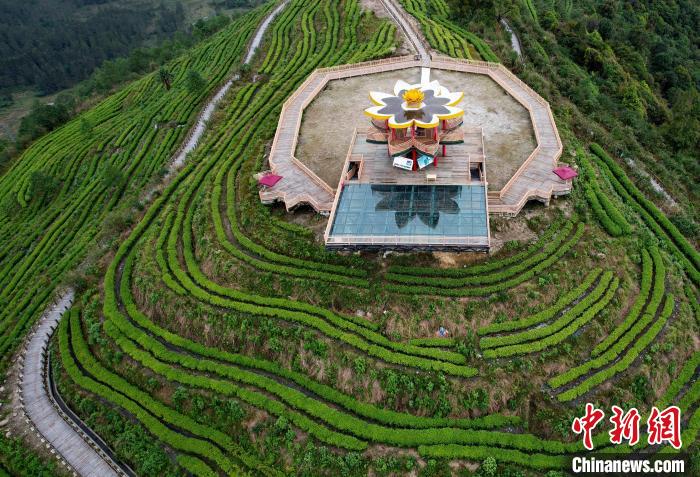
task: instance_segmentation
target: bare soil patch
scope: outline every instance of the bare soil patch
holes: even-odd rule
[[[467,126],[481,127],[483,130],[486,161],[486,174],[490,190],[500,190],[513,175],[536,147],[534,132],[529,111],[487,75],[432,69],[430,79],[437,80],[451,91],[463,91],[465,95],[461,105],[465,112],[464,121]]]
[[[296,152],[296,157],[313,171],[323,180],[332,187],[336,187],[340,177],[341,169],[347,154],[355,128],[365,129],[370,126],[369,118],[363,113],[364,109],[372,105],[368,96],[370,90],[391,92],[397,80],[402,79],[410,83],[420,82],[420,68],[411,68],[405,70],[354,77],[331,81],[306,109],[303,116]]]
[[[356,77],[332,81],[314,100],[304,112],[296,153],[296,157],[332,187],[336,186],[355,128],[366,129],[369,125],[369,120],[362,111],[371,104],[367,96],[371,90],[391,92],[398,78],[410,83],[420,81],[420,70],[416,68]],[[491,190],[500,190],[527,158],[536,146],[533,128],[528,110],[486,75],[432,69],[431,76],[452,91],[464,91],[465,97],[461,104],[465,111],[465,126],[483,127],[486,159],[486,176]]]

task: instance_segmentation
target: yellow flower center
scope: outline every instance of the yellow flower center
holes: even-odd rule
[[[407,103],[411,104],[415,104],[423,102],[425,96],[423,92],[418,89],[410,89],[403,94],[403,98]]]

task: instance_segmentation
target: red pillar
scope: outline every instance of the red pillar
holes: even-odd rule
[[[393,128],[389,128],[390,132],[389,131],[390,137],[388,141],[388,147],[387,145],[388,151],[388,155],[391,156],[391,153],[390,144],[395,138],[395,132]],[[388,119],[386,122],[388,128]]]
[[[417,170],[417,156],[415,146],[414,144],[412,151],[413,167],[413,171]],[[411,135],[412,139],[415,139],[415,125],[414,123],[411,127]]]
[[[438,141],[438,127],[437,125],[434,129],[434,133],[433,135],[435,140]],[[438,163],[437,153],[434,158],[434,167],[437,167]]]
[[[445,157],[446,157],[446,147],[444,143],[442,146],[442,156]],[[443,119],[442,124],[443,133],[445,130],[447,121]]]

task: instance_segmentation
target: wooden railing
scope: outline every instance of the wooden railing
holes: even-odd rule
[[[523,195],[519,201],[513,204],[505,204],[492,207],[492,212],[510,215],[516,215],[529,200],[535,199],[542,200],[548,203],[551,197],[553,188],[551,185],[548,189],[530,189],[527,194]],[[508,209],[502,211],[498,209]]]
[[[494,206],[496,213],[511,215],[516,215],[528,201],[534,199],[543,201],[548,204],[552,196],[555,196],[554,192],[557,191],[561,192],[571,190],[571,184],[567,183],[563,184],[559,183],[552,183],[546,189],[539,188],[529,189],[527,194],[524,194],[518,202],[511,204],[505,204]]]
[[[485,71],[495,81],[528,110],[533,128],[537,145],[536,147],[499,192],[499,198],[503,198],[509,189],[520,177],[530,164],[544,149],[543,143],[545,139],[554,139],[558,147],[556,151],[552,154],[553,166],[555,166],[556,162],[562,151],[562,143],[556,127],[549,103],[530,87],[509,70],[499,63],[452,58],[447,56],[433,54],[433,67],[442,65],[449,66],[464,66],[471,70],[475,69]],[[552,125],[553,135],[544,138],[539,126],[535,108],[545,108],[549,120]],[[509,80],[513,82],[526,93],[526,97],[514,89],[498,75],[504,75]],[[530,103],[530,98],[538,102],[537,106]]]
[[[482,162],[482,167],[484,178],[484,182],[487,186],[488,182],[488,178],[486,164],[486,154],[484,136],[483,132],[483,128],[479,128],[481,129],[481,148],[483,161]],[[488,197],[488,186],[487,188],[487,199]],[[487,209],[488,207],[488,199],[487,201]]]
[[[319,177],[310,169],[304,164],[300,161],[294,156],[291,157],[293,163],[298,167],[304,171],[314,182],[329,193],[329,194],[334,195],[336,191],[324,181]]]
[[[332,237],[326,237],[326,244],[371,245],[410,245],[414,246],[427,245],[438,246],[442,245],[447,246],[479,246],[488,247],[489,243],[488,236],[481,237],[469,236],[459,237],[423,235],[389,235],[385,236],[357,235],[340,235]],[[328,222],[330,227],[331,221]]]
[[[351,69],[369,67],[379,66],[398,63],[409,62],[417,62],[414,55],[405,55],[403,56],[391,57],[363,62],[357,63],[353,63],[322,68],[317,69],[316,72],[322,73],[327,73],[341,71],[345,71]]]
[[[434,64],[439,62],[459,64],[467,64],[473,66],[489,68],[497,68],[502,65],[500,63],[477,60],[465,59],[459,59],[437,53],[433,52],[431,55],[432,63]]]
[[[506,194],[508,190],[522,174],[536,156],[540,153],[543,148],[540,133],[532,111],[530,111],[533,127],[537,140],[537,146],[523,164],[518,169],[501,190],[500,195],[501,199]],[[553,167],[555,167],[558,159],[561,155],[563,148],[551,111],[547,104],[547,110],[549,118],[553,126],[555,142],[559,145],[552,155]]]
[[[281,200],[286,203],[287,210],[291,210],[291,208],[301,203],[306,203],[312,206],[317,211],[322,214],[326,214],[330,212],[330,210],[325,202],[319,201],[318,197],[312,195],[308,193],[297,193],[294,197],[295,201],[291,207],[289,206],[292,202],[292,197],[288,197],[288,195],[285,191],[267,189],[269,190],[261,190],[259,194],[261,199],[265,204],[268,199],[271,202]]]
[[[487,74],[528,110],[533,128],[536,143],[536,147],[500,191],[493,191],[488,194],[491,198],[497,193],[501,200],[535,159],[546,150],[550,153],[554,168],[562,150],[561,140],[556,128],[549,103],[515,75],[500,63],[453,58],[433,53],[430,66],[468,72]],[[332,195],[336,195],[336,191],[305,165],[295,157],[299,131],[304,110],[326,86],[332,80],[352,76],[362,75],[394,70],[417,65],[422,63],[410,55],[316,69],[283,104],[278,124],[278,131],[273,141],[270,156],[273,160],[283,132],[291,135],[290,142],[291,162],[325,191]],[[545,135],[538,124],[544,111],[552,127]],[[292,118],[288,117],[288,112],[293,107],[298,109],[294,111]],[[550,142],[556,143],[556,149],[552,152]],[[301,103],[297,101],[302,94],[306,95]],[[308,89],[311,84],[316,84],[312,89]],[[290,119],[294,122],[290,127]],[[531,191],[537,193],[546,191]],[[352,145],[355,139],[353,135]]]
[[[357,138],[358,133],[358,129],[354,128],[353,134],[347,154],[341,170],[341,173],[337,189],[329,216],[328,222],[324,232],[324,242],[328,243],[330,233],[336,212],[337,207],[345,181],[344,176],[349,164],[352,153],[353,147]]]

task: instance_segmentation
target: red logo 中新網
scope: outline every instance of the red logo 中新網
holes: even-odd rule
[[[579,434],[584,433],[583,438],[584,446],[589,450],[593,450],[592,435],[592,431],[603,418],[605,414],[602,410],[595,408],[593,404],[587,402],[586,407],[586,412],[584,416],[580,418],[575,418],[572,424],[572,429],[574,433]]]
[[[633,446],[639,442],[639,428],[640,414],[636,408],[632,408],[626,414],[621,407],[612,405],[613,415],[610,420],[614,427],[609,433],[610,437],[610,442],[614,444],[621,444],[623,439],[627,440],[629,445]]]
[[[648,442],[650,445],[661,444],[665,442],[669,443],[676,449],[680,449],[682,445],[680,427],[680,409],[676,406],[671,406],[660,412],[655,405],[652,409],[651,414],[647,422],[648,430]]]
[[[676,406],[670,406],[663,411],[654,406],[647,421],[648,439],[649,446],[667,443],[679,450],[682,446],[681,433],[681,410]],[[618,406],[612,405],[613,414],[609,420],[614,427],[608,432],[611,443],[618,445],[626,441],[631,446],[636,445],[640,439],[639,425],[641,417],[639,412],[635,407],[626,412]],[[572,429],[575,434],[583,434],[583,445],[589,451],[594,449],[592,434],[594,429],[605,417],[604,411],[595,407],[592,403],[587,403],[584,416],[575,418],[572,423]]]

